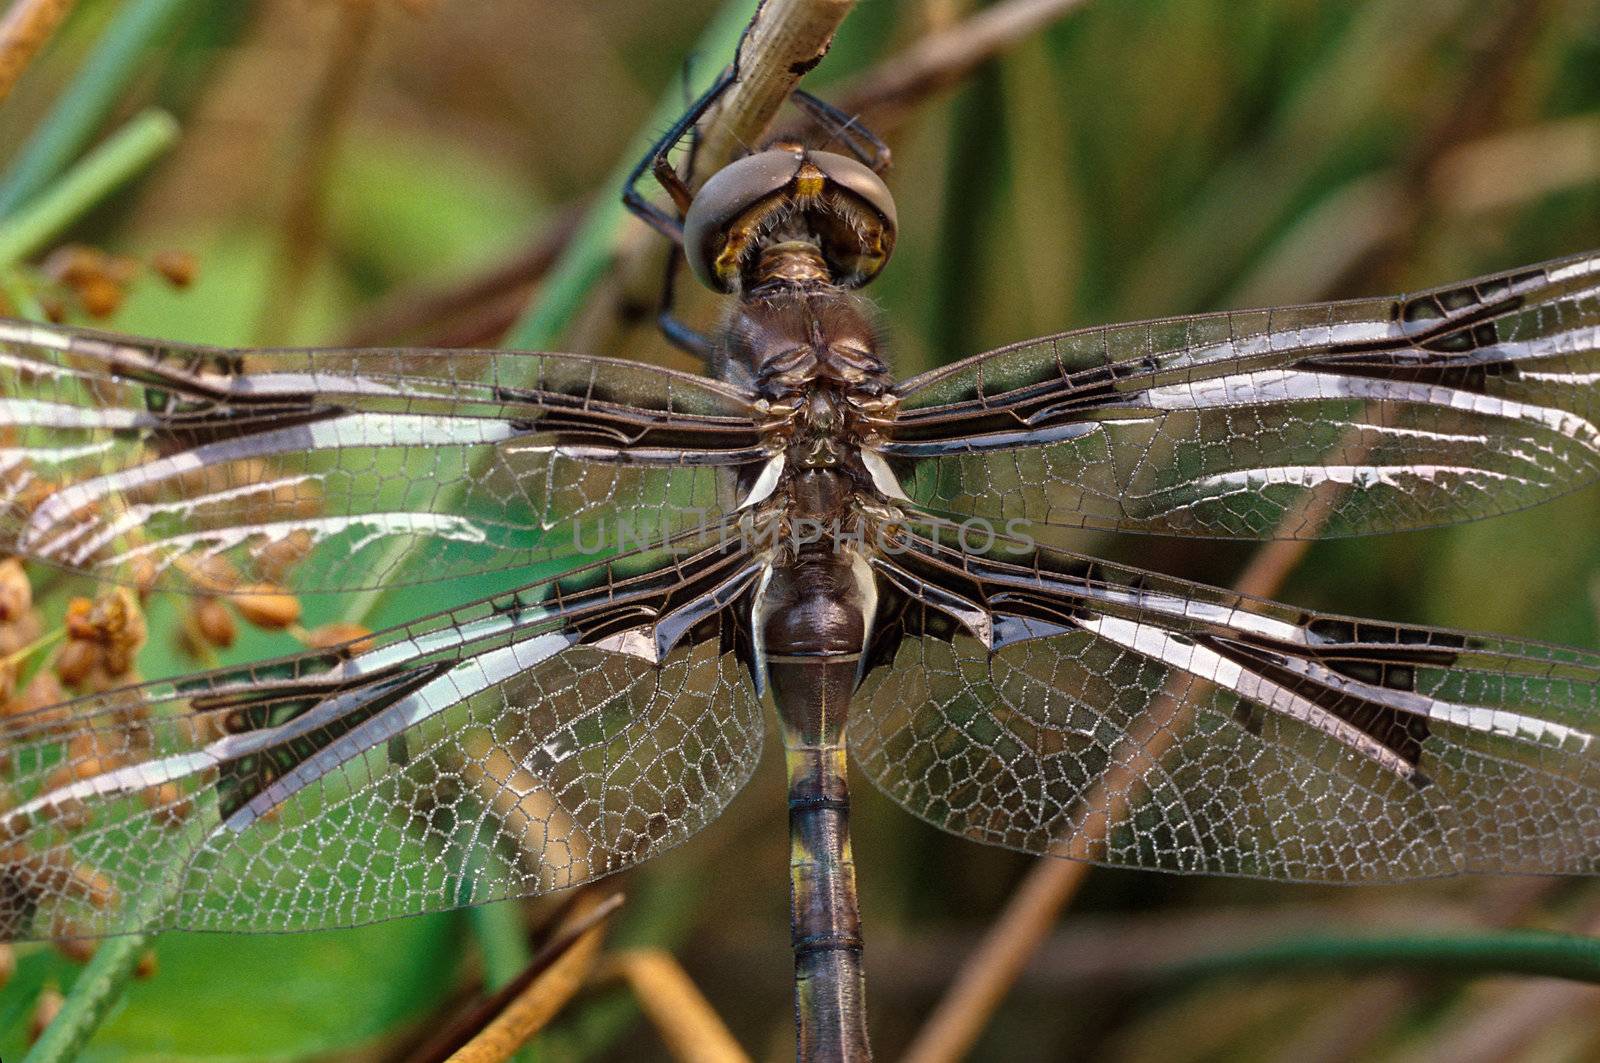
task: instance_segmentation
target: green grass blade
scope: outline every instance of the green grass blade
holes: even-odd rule
[[[113,108],[120,102],[148,47],[169,35],[177,16],[197,0],[128,0],[117,13],[71,85],[8,168],[0,183],[0,218],[10,216],[53,181],[87,145]]]
[[[44,248],[55,237],[111,193],[145,169],[176,142],[180,130],[175,119],[164,111],[150,110],[140,114],[83,159],[15,216],[0,222],[0,270],[5,270]]]

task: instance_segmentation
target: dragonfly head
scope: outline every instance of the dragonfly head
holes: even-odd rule
[[[814,245],[833,285],[856,289],[878,274],[892,252],[896,233],[896,210],[887,186],[874,171],[854,158],[786,142],[733,162],[712,176],[691,202],[684,223],[684,250],[693,275],[713,290],[726,294],[752,285],[765,248],[778,244],[805,242]]]

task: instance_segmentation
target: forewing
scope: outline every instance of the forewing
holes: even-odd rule
[[[907,381],[900,386],[901,412],[880,447],[912,499],[937,512],[1038,525],[1245,538],[1347,535],[1446,524],[1526,508],[1592,481],[1600,469],[1600,258],[1592,253],[1409,296],[1177,318],[1064,333],[1001,349]]]
[[[861,766],[896,802],[939,827],[990,844],[1123,866],[1315,881],[1384,881],[1468,872],[1585,873],[1600,871],[1600,655],[1514,640],[1321,616],[1131,570],[1046,554],[1016,564],[961,558],[929,548],[881,564],[896,607],[852,712],[848,740]]]
[[[0,549],[117,581],[216,591],[266,580],[305,593],[394,586],[521,567],[543,560],[661,538],[695,522],[712,523],[731,503],[728,493],[739,469],[764,459],[747,396],[715,382],[640,364],[562,355],[446,350],[337,350],[232,351],[182,346],[0,319]]]
[[[755,575],[737,549],[716,549],[689,557],[641,554],[383,633],[363,644],[169,682],[127,688],[6,721],[0,733],[6,811],[0,811],[0,938],[89,936],[165,928],[270,932],[335,927],[560,889],[607,874],[680,842],[715,817],[750,776],[763,738],[760,708],[723,608]]]

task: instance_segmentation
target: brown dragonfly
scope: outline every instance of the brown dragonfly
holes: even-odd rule
[[[799,1052],[803,1059],[866,1058],[862,944],[847,826],[846,756],[904,808],[945,830],[991,844],[1121,866],[1302,881],[1384,882],[1465,872],[1600,872],[1600,654],[1504,638],[1318,614],[1065,552],[1060,537],[1080,528],[1240,539],[1387,532],[1471,520],[1533,505],[1594,481],[1600,471],[1600,253],[1578,256],[1408,295],[1140,322],[1043,336],[902,381],[893,378],[858,295],[893,252],[896,216],[877,143],[858,131],[839,153],[782,141],[730,164],[692,194],[665,159],[729,79],[723,78],[648,157],[678,209],[629,203],[682,246],[693,275],[728,299],[728,327],[707,339],[667,315],[667,333],[708,360],[708,376],[583,355],[430,349],[223,350],[0,319],[0,536],[8,553],[113,581],[195,592],[212,565],[305,594],[337,594],[531,569],[519,588],[339,646],[100,693],[0,722],[0,933],[17,940],[163,929],[286,931],[342,926],[559,890],[626,868],[685,840],[719,814],[750,777],[761,752],[770,690],[788,765]]]

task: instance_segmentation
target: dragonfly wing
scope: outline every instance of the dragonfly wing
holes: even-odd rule
[[[387,587],[521,567],[626,540],[654,540],[732,508],[733,472],[766,460],[747,396],[715,382],[645,365],[576,356],[453,350],[337,350],[230,351],[182,346],[0,319],[0,549],[121,582],[216,591],[264,580],[306,593]],[[639,527],[598,526],[616,513],[641,522]],[[219,558],[235,578],[216,579]]]
[[[1600,256],[1589,254],[1408,296],[1177,318],[1064,333],[1001,349],[900,384],[901,412],[880,447],[912,499],[937,512],[1050,526],[1244,538],[1348,535],[1447,524],[1525,508],[1590,482],[1600,475]]]
[[[686,558],[661,551],[630,556],[385,632],[366,643],[106,693],[9,720],[0,731],[5,797],[0,823],[0,937],[90,936],[159,928],[270,932],[331,927],[545,892],[599,877],[679,843],[719,814],[756,765],[763,735],[760,707],[724,608],[756,575],[739,550],[719,546]]]
[[[849,743],[865,772],[909,811],[946,830],[994,845],[1131,867],[1315,881],[1383,881],[1467,872],[1594,873],[1600,864],[1600,655],[1500,638],[1323,616],[1099,562],[1042,553],[1015,563],[969,558],[925,544],[879,564],[893,601],[849,726]]]

